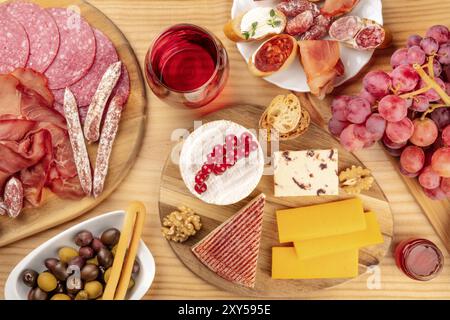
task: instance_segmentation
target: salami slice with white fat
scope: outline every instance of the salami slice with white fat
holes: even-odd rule
[[[26,66],[29,56],[30,50],[28,37],[24,29],[20,24],[8,17],[5,13],[4,5],[2,7],[3,13],[0,13],[0,74],[6,74],[11,72],[17,68]]]
[[[88,73],[81,79],[70,87],[70,89],[74,95],[79,106],[89,106],[100,82],[104,73],[105,73],[108,67],[119,60],[116,50],[111,40],[100,31],[94,28],[94,33],[96,41],[96,53],[94,62]],[[64,89],[54,90],[55,99],[58,103],[63,104],[64,98]]]
[[[114,89],[116,86],[121,75],[122,66],[122,62],[116,62],[109,67],[104,74],[89,107],[84,126],[84,135],[89,142],[97,142],[100,136],[100,128],[104,112],[109,99],[112,94]]]
[[[320,14],[321,15],[316,16],[310,29],[304,33],[300,36],[300,40],[319,40],[323,38],[327,35],[331,21],[331,19],[325,16]]]
[[[57,56],[45,73],[49,81],[49,87],[52,89],[59,89],[68,87],[75,83],[87,74],[93,64],[96,51],[96,44],[94,34],[89,24],[78,14],[68,9],[58,8],[51,8],[47,10],[54,19],[58,27],[60,35],[60,47]]]
[[[360,18],[356,16],[347,16],[339,19],[334,22],[331,26],[329,32],[330,37],[338,41],[347,41],[352,40],[363,27],[364,26]]]
[[[121,75],[117,84],[113,91],[112,96],[116,96],[120,100],[120,104],[124,106],[125,106],[128,100],[130,93],[130,80],[128,71],[125,65],[125,64],[122,63],[122,70]]]
[[[29,2],[15,1],[7,5],[7,14],[17,22],[21,24],[27,33],[30,45],[30,55],[26,67],[31,68],[39,72],[44,72],[54,60],[58,51],[60,41],[58,28],[55,21],[46,10],[42,9],[39,5]]]
[[[105,182],[109,167],[109,161],[111,154],[113,145],[118,131],[122,110],[121,97],[116,96],[112,98],[105,120],[100,139],[97,155],[96,165],[94,173],[93,188],[93,194],[95,198],[99,197],[103,191]]]
[[[356,35],[355,40],[355,45],[357,49],[364,50],[369,50],[378,48],[385,40],[385,32],[384,28],[377,24],[373,24],[365,27]]]
[[[92,191],[92,174],[89,157],[79,117],[78,109],[75,98],[69,88],[65,90],[64,112],[67,122],[67,126],[72,147],[74,159],[78,174],[81,186],[86,195],[90,195]]]
[[[5,184],[4,197],[4,205],[8,214],[11,218],[15,218],[19,216],[23,208],[23,204],[24,192],[22,182],[18,179],[13,177]]]

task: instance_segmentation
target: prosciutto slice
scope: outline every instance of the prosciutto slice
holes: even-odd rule
[[[326,16],[331,17],[337,17],[345,14],[353,10],[353,9],[359,2],[359,0],[326,0],[321,10],[321,13]]]
[[[13,177],[19,179],[23,187],[25,205],[30,206],[39,206],[42,201],[43,188],[47,187],[62,198],[78,199],[83,196],[79,182],[68,135],[65,118],[53,108],[54,98],[47,85],[47,80],[43,75],[32,70],[20,68],[8,75],[0,75],[0,153],[2,157],[0,164],[0,192],[3,192],[6,182]]]
[[[336,78],[343,75],[345,71],[344,66],[340,58],[340,51],[338,42],[325,40],[304,40],[298,42],[300,50],[301,60],[311,92],[322,100],[326,94],[331,93],[334,88],[334,83]]]

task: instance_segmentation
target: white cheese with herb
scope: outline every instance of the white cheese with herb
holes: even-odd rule
[[[338,160],[338,150],[332,149],[330,150],[316,150],[276,152],[274,155],[274,167],[275,197],[301,196],[314,196],[335,195],[339,195]]]
[[[270,34],[279,34],[283,31],[285,26],[283,22],[283,18],[278,15],[277,11],[270,7],[256,7],[247,12],[243,17],[241,21],[241,26],[240,26],[242,34],[248,39],[259,39],[264,37]]]

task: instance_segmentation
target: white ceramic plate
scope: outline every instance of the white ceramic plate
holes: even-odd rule
[[[251,152],[249,158],[245,158],[238,161],[234,166],[230,168],[222,175],[218,176],[211,174],[206,183],[208,190],[203,194],[199,194],[194,190],[195,180],[195,176],[207,159],[207,155],[213,151],[214,146],[225,144],[225,136],[229,134],[234,134],[239,138],[244,132],[252,134],[253,141],[257,142],[256,136],[244,127],[230,121],[221,120],[207,123],[194,131],[184,142],[180,157],[180,171],[183,179],[190,192],[200,199],[210,204],[221,205],[228,205],[236,203],[247,197],[257,186],[263,174],[264,168],[264,155],[261,147],[258,143],[258,148],[257,152]]]
[[[281,88],[299,92],[309,92],[310,90],[306,80],[306,77],[298,58],[288,69],[265,78],[269,82],[276,85]],[[341,58],[345,68],[345,74],[337,79],[336,87],[337,86],[352,78],[367,64],[373,55],[373,51],[360,51],[341,45]],[[382,4],[381,0],[360,0],[360,3],[348,14],[371,19],[383,25]],[[268,0],[261,1],[247,0],[234,0],[231,14],[232,18],[243,12],[245,12],[256,6],[274,6],[280,1]],[[261,45],[262,41],[248,43],[237,43],[237,48],[245,60],[248,61],[257,48]]]
[[[57,257],[57,250],[64,246],[68,246],[75,247],[73,240],[78,231],[87,230],[91,231],[94,235],[100,235],[105,229],[112,228],[122,229],[125,211],[116,211],[99,216],[76,225],[49,240],[34,250],[21,261],[13,270],[10,274],[5,285],[5,300],[27,300],[27,296],[30,288],[24,285],[21,280],[21,273],[26,269],[33,269],[39,272],[45,271],[44,261],[48,258]],[[141,241],[137,254],[137,258],[140,264],[140,271],[135,280],[136,284],[134,288],[128,293],[127,300],[139,300],[146,294],[152,283],[155,275],[155,262],[151,253],[142,240]]]

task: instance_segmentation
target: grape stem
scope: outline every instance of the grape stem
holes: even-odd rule
[[[425,119],[427,116],[428,115],[434,111],[439,108],[449,107],[448,105],[442,104],[433,104],[422,114],[421,119],[421,120],[425,120]]]
[[[445,104],[445,105],[450,106],[450,98],[442,88],[438,85],[436,81],[427,74],[426,73],[423,69],[423,67],[418,64],[414,64],[413,67],[417,72],[422,79],[426,84],[429,90],[430,89],[434,89],[438,94],[441,98]]]

